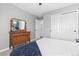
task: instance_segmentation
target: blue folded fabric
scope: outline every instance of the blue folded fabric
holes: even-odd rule
[[[10,56],[42,56],[39,48],[36,42],[36,41],[33,42],[27,45],[23,45],[16,48],[11,52]]]

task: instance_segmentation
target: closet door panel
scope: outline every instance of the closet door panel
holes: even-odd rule
[[[61,17],[58,15],[53,15],[53,17],[51,19],[51,37],[56,38],[54,39],[59,38],[61,37],[61,25],[60,27],[61,23]]]
[[[74,13],[70,13],[62,15],[62,35],[64,35],[62,38],[66,40],[70,40],[75,41],[78,37],[78,12],[72,12]]]
[[[67,40],[76,41],[74,40],[78,39],[78,12],[74,12],[65,14],[60,14],[52,15],[51,18],[51,37],[57,39]]]

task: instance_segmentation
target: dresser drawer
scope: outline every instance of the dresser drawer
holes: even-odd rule
[[[26,43],[28,41],[27,38],[28,37],[22,36],[20,37],[14,37],[12,41],[13,41],[13,45],[20,45],[18,44]]]
[[[30,41],[30,32],[22,32],[20,33],[11,33],[11,37],[10,35],[11,39],[12,40],[10,40],[13,47],[17,47],[16,46],[26,43],[25,44],[29,41]]]
[[[26,35],[27,36],[31,34],[29,33],[15,33],[17,34],[12,34],[12,36],[25,36]]]

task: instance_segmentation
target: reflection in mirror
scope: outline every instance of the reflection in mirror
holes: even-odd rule
[[[26,22],[25,21],[13,18],[12,17],[11,23],[12,27],[11,25],[11,30],[13,31],[22,30],[26,30],[25,26],[26,28]]]
[[[19,22],[19,29],[24,30],[25,29],[25,25],[24,27],[25,23],[26,22],[20,21]]]

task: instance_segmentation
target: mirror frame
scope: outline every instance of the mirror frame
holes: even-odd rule
[[[24,21],[25,22],[24,29],[25,30],[22,30],[18,29],[21,31],[26,31],[26,22],[27,21],[15,18],[11,18],[10,23],[10,31],[13,32],[18,32],[16,31],[12,31],[12,26],[13,20],[22,21]]]

